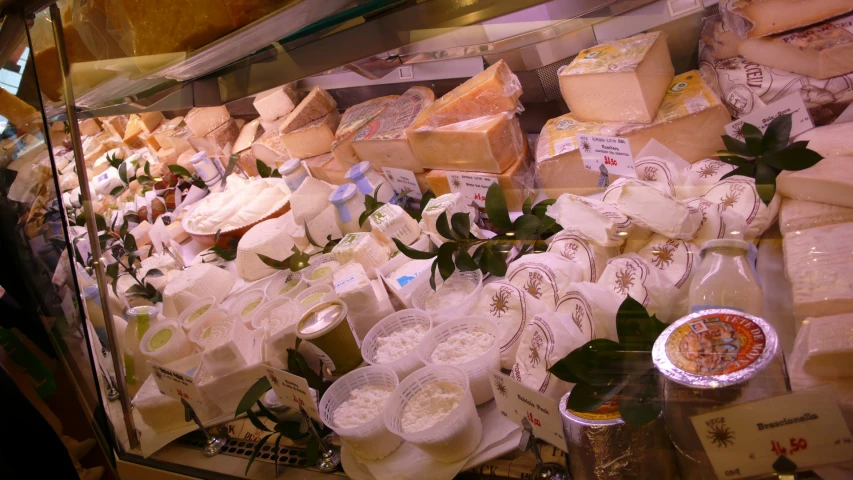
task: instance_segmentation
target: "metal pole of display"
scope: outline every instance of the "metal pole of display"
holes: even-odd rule
[[[95,274],[108,337],[114,352],[111,356],[116,374],[119,397],[130,447],[135,450],[140,445],[134,423],[126,384],[123,380],[125,376],[125,370],[118,352],[119,340],[109,307],[108,290],[109,286],[103,266],[103,261],[98,236],[90,189],[86,188],[89,184],[83,152],[81,139],[75,106],[75,99],[70,79],[70,69],[59,7],[54,3],[50,5],[50,15],[59,62],[63,78],[63,93],[65,101],[71,140],[79,183],[84,213],[91,251],[94,260],[93,269]]]

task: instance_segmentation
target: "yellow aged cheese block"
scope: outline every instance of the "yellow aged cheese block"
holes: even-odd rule
[[[195,137],[203,137],[230,119],[230,115],[225,106],[218,106],[216,107],[200,107],[190,110],[184,118],[184,121],[190,129]]]
[[[719,5],[720,12],[727,27],[737,33],[742,38],[758,38],[811,25],[848,12],[853,11],[853,0],[822,0],[818,1],[802,0],[720,0]]]
[[[133,149],[146,148],[146,143],[144,139],[147,135],[143,132],[143,123],[139,115],[134,114],[131,115],[126,127],[123,139],[123,143]]]
[[[338,160],[344,164],[353,165],[362,161],[352,146],[352,142],[358,132],[368,123],[394,103],[399,95],[390,95],[373,99],[353,106],[347,109],[342,116],[331,147],[332,152]]]
[[[331,151],[333,142],[335,137],[335,132],[341,120],[340,114],[334,109],[332,112],[298,129],[282,135],[282,142],[288,153],[293,158],[305,158],[319,155]]]
[[[92,136],[96,135],[101,132],[100,124],[96,118],[90,118],[82,120],[78,122],[80,133],[83,136]]]
[[[318,119],[322,118],[335,110],[337,104],[328,92],[319,86],[315,86],[303,100],[278,125],[278,131],[282,134],[288,133],[301,128]]]

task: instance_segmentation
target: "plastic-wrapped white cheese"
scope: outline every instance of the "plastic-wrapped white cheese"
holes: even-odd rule
[[[346,303],[349,309],[356,311],[360,311],[369,308],[371,304],[375,302],[375,298],[372,286],[363,266],[357,262],[352,262],[343,266],[333,273],[333,285],[338,298]]]
[[[540,253],[523,256],[510,264],[505,277],[506,281],[524,290],[532,296],[542,301],[544,305],[553,311],[562,292],[566,290],[571,282],[583,281],[583,270],[579,265],[557,254],[551,253]]]
[[[618,255],[618,247],[605,247],[587,239],[571,229],[566,229],[553,236],[547,252],[556,253],[580,266],[582,270],[581,281],[595,282],[606,265],[607,260]]]
[[[587,342],[586,336],[577,326],[569,314],[549,312],[536,315],[524,328],[510,376],[525,385],[555,400],[563,396],[573,385],[558,378],[547,370],[572,351]]]
[[[747,224],[744,218],[734,211],[730,209],[725,209],[722,205],[711,202],[701,197],[690,198],[683,201],[689,205],[702,213],[703,217],[700,227],[692,241],[696,245],[701,247],[704,242],[715,239],[728,238],[742,238],[746,233]]]
[[[682,186],[676,188],[676,193],[679,198],[688,198],[702,196],[715,184],[720,181],[724,175],[734,170],[736,167],[716,159],[705,159],[692,164],[682,172],[683,181]]]
[[[635,160],[635,167],[636,179],[640,180],[652,186],[669,195],[675,195],[677,187],[683,184],[682,173],[674,164],[662,158],[654,156],[648,156]],[[621,177],[612,183],[606,190],[602,199],[605,203],[615,204],[616,200],[621,192],[621,186],[631,177]]]
[[[676,299],[677,291],[660,271],[651,267],[643,258],[636,254],[628,254],[611,259],[600,278],[597,284],[606,286],[623,299],[629,295],[643,305],[650,315],[655,314],[659,320],[669,323],[676,318],[672,314],[673,307],[672,302]]]
[[[534,316],[549,311],[545,305],[522,289],[502,280],[484,285],[471,311],[471,315],[484,316],[494,321],[498,326],[500,337],[501,368],[511,369],[515,361],[515,357],[524,327]]]
[[[677,318],[688,314],[688,297],[690,282],[697,269],[700,260],[698,256],[699,248],[691,242],[677,239],[669,239],[657,233],[646,246],[637,253],[648,263],[652,269],[656,269],[666,277],[677,290],[676,296],[670,306],[673,312],[673,316]]]
[[[616,207],[640,226],[671,238],[692,239],[701,224],[702,217],[701,213],[670,195],[662,192],[653,185],[634,179],[626,179],[616,200]]]
[[[436,224],[437,220],[441,214],[446,212],[447,221],[449,226],[454,213],[470,213],[470,208],[465,205],[464,199],[460,193],[450,193],[431,199],[424,208],[422,214],[421,227],[424,231],[433,235],[438,239],[442,241],[447,241],[449,240],[439,234],[436,228]]]
[[[810,318],[811,325],[808,337],[808,351],[804,367],[805,372],[811,375],[831,378],[836,377],[853,377],[853,314],[843,314],[831,316]]]
[[[334,248],[332,252],[339,263],[344,264],[353,261],[360,263],[366,270],[377,268],[385,264],[390,258],[390,254],[388,248],[377,241],[376,237],[366,232],[348,233]]]
[[[405,245],[410,245],[416,241],[420,235],[420,228],[417,221],[415,220],[399,206],[388,203],[386,203],[369,216],[369,220],[372,231],[380,240],[392,246],[394,245],[393,238],[397,239]]]
[[[598,338],[605,338],[618,341],[616,325],[616,316],[623,299],[606,286],[588,282],[578,282],[571,285],[561,298],[555,311],[571,316],[572,321],[583,334],[586,341]]]
[[[622,245],[634,226],[631,219],[612,206],[601,201],[571,194],[562,194],[553,205],[547,207],[546,214],[557,221],[562,227],[573,229],[582,236],[602,246],[613,247]]]
[[[779,194],[775,195],[769,205],[765,205],[759,196],[753,179],[745,177],[735,176],[719,182],[712,186],[702,198],[721,205],[723,210],[731,210],[739,214],[746,220],[747,226],[746,239],[756,238],[764,232],[775,220],[780,207],[781,200]]]

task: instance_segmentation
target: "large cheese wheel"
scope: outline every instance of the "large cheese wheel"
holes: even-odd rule
[[[258,254],[281,260],[291,256],[294,240],[286,233],[285,224],[277,218],[262,222],[254,226],[240,239],[237,250],[236,264],[238,275],[249,282],[274,274],[277,270],[263,263]]]

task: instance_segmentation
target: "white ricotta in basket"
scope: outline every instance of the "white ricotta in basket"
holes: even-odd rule
[[[469,332],[459,332],[449,337],[444,341],[438,344],[431,354],[430,359],[434,364],[462,364],[476,359],[483,355],[494,345],[495,339],[493,336],[481,329],[476,329]]]
[[[375,341],[377,346],[373,361],[374,363],[381,364],[390,363],[404,357],[413,351],[418,345],[428,329],[426,325],[415,325],[400,329],[386,336],[378,336]]]
[[[452,278],[436,288],[435,292],[430,292],[424,302],[424,307],[427,312],[432,312],[447,309],[459,304],[475,290],[478,286],[463,278]]]
[[[342,428],[355,428],[371,420],[382,413],[388,400],[395,389],[388,386],[380,385],[366,385],[366,386],[352,390],[349,394],[348,398],[336,408],[333,414],[333,421],[336,426]]]
[[[412,433],[421,431],[436,425],[453,411],[464,398],[465,392],[459,385],[448,381],[440,381],[427,385],[410,399],[408,401],[403,409],[401,421],[402,431],[406,433]]]

